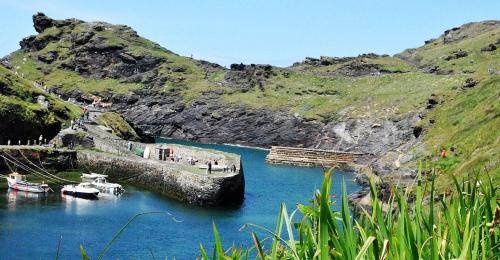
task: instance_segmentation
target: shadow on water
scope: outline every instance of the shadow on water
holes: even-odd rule
[[[117,231],[132,217],[138,213],[152,211],[161,211],[166,213],[142,216],[129,226],[115,242],[106,256],[111,259],[120,258],[150,258],[151,251],[158,258],[194,259],[198,254],[198,248],[200,243],[209,247],[213,246],[212,220],[216,223],[226,247],[234,241],[236,245],[252,245],[249,230],[239,231],[245,223],[253,223],[273,229],[281,202],[285,202],[289,210],[293,209],[297,203],[306,203],[313,196],[314,190],[320,188],[323,178],[322,169],[271,165],[265,163],[266,150],[223,145],[202,144],[178,140],[158,139],[157,142],[184,144],[241,154],[246,182],[245,200],[241,207],[226,209],[211,209],[196,207],[157,195],[141,188],[126,186],[126,193],[119,198],[113,197],[90,201],[61,196],[59,192],[40,195],[0,190],[0,253],[4,259],[51,258],[55,256],[58,241],[61,239],[60,259],[78,259],[80,243],[84,246],[88,254],[95,258]],[[353,174],[337,171],[333,177],[332,193],[340,198],[342,182],[345,180],[348,194],[360,189],[352,180]]]

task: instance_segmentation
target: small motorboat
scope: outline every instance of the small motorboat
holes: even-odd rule
[[[89,199],[98,199],[99,190],[95,188],[92,184],[87,182],[84,182],[77,185],[66,185],[62,187],[61,193],[64,195],[68,195],[80,198]]]
[[[107,175],[92,173],[88,174],[82,174],[82,180],[85,181],[89,182],[102,193],[110,194],[115,195],[121,195],[125,191],[123,187],[119,184],[115,183],[109,183],[106,179]]]
[[[16,190],[23,191],[25,191],[37,193],[45,193],[52,189],[47,185],[49,184],[41,183],[35,183],[27,182],[26,180],[26,176],[18,173],[17,172],[13,172],[6,177],[8,184],[9,188]]]

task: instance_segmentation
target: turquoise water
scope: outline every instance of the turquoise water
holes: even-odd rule
[[[126,186],[127,193],[119,198],[111,197],[93,201],[71,198],[62,198],[58,192],[43,196],[5,190],[0,190],[0,259],[50,259],[55,257],[60,242],[60,259],[79,259],[79,247],[81,243],[89,255],[94,259],[118,230],[134,215],[141,212],[160,211],[169,213],[145,215],[136,219],[113,244],[105,259],[153,259],[152,254],[157,259],[174,259],[193,259],[198,255],[200,242],[211,253],[213,244],[212,221],[216,223],[224,244],[228,246],[234,241],[236,245],[251,245],[250,229],[239,230],[246,223],[253,223],[274,229],[277,213],[281,202],[285,202],[290,212],[298,202],[306,203],[312,196],[314,190],[320,187],[323,176],[322,169],[269,165],[264,162],[267,151],[255,149],[221,145],[210,145],[163,139],[161,141],[187,144],[237,153],[242,156],[246,182],[245,203],[238,209],[207,209],[186,205],[137,188]],[[349,173],[337,172],[333,179],[333,194],[341,194],[341,182],[345,180],[348,193],[356,191],[360,188],[352,181],[353,175]]]

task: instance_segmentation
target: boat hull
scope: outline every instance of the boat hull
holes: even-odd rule
[[[72,191],[64,190],[61,192],[65,195],[73,196],[76,197],[86,199],[91,199],[95,200],[98,199],[98,193],[88,193]]]
[[[49,187],[48,186],[44,186],[33,184],[31,184],[19,183],[8,180],[8,184],[9,188],[16,190],[23,191],[31,192],[36,193],[46,193],[49,191]]]

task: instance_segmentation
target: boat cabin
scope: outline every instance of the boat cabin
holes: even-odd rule
[[[93,185],[90,183],[84,182],[86,183],[81,183],[78,185],[82,188],[93,188]]]
[[[101,184],[106,184],[107,182],[105,178],[101,177],[97,178],[94,180],[94,183]]]
[[[16,172],[12,172],[14,173],[9,174],[9,179],[14,180],[17,182],[22,182],[26,181],[26,176],[18,173]]]

